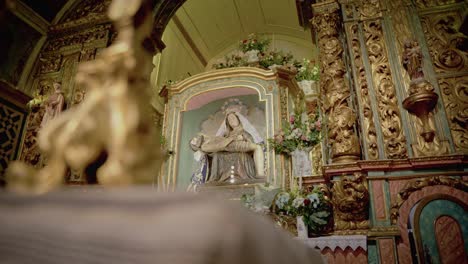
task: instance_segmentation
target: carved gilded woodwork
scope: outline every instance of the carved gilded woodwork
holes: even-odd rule
[[[1,99],[0,102],[0,134],[2,137],[0,140],[0,186],[2,185],[3,181],[2,177],[7,165],[9,161],[15,159],[18,147],[18,144],[21,139],[24,122],[26,118],[26,114],[20,108],[15,105]]]
[[[20,159],[35,168],[39,168],[43,167],[43,160],[37,144],[37,137],[39,133],[40,126],[45,112],[45,109],[42,104],[53,92],[52,83],[57,80],[50,78],[46,78],[44,79],[38,79],[34,87],[33,92],[33,99],[30,103],[30,111],[28,115],[26,124],[25,135],[23,140],[23,144],[21,152]]]
[[[454,145],[456,150],[464,153],[468,153],[468,81],[468,76],[460,76],[462,77],[444,78],[439,80],[439,84],[441,91],[442,98],[444,103]]]
[[[42,55],[39,59],[40,64],[39,69],[39,74],[42,74],[59,71],[61,64],[62,59],[62,55],[58,54],[51,54],[47,56]]]
[[[397,48],[396,51],[398,53],[398,57],[401,58],[404,48],[403,46],[405,41],[412,38],[412,34],[410,28],[410,26],[407,15],[406,8],[410,3],[406,0],[394,0],[392,1],[388,1],[389,13],[392,19],[392,28],[395,33],[394,36],[396,40],[395,44]],[[398,63],[399,72],[402,77],[405,87],[409,87],[409,83],[410,79],[408,74],[403,68],[402,64]]]
[[[341,25],[339,11],[339,5],[335,2],[328,2],[326,3],[313,5],[314,13],[312,23],[318,37],[318,45],[320,50],[319,59],[321,63],[321,77],[320,84],[321,88],[323,113],[328,118],[327,122],[328,130],[328,140],[331,147],[331,157],[333,162],[351,162],[360,159],[360,147],[355,130],[356,120],[356,115],[349,102],[350,92],[350,88],[348,82],[345,77],[346,71],[343,59],[343,48],[341,40],[339,38],[339,29]]]
[[[289,102],[288,97],[288,91],[287,87],[281,87],[280,85],[279,90],[279,100],[280,116],[281,120],[289,120],[288,106]],[[291,179],[290,175],[292,175],[291,166],[291,161],[290,157],[283,155],[282,154],[281,161],[282,159],[283,174],[288,176],[284,178],[284,185],[286,189],[289,189],[292,185]]]
[[[322,143],[320,143],[315,146],[314,147],[311,152],[312,158],[312,174],[315,175],[322,175],[322,163],[323,165],[322,158]]]
[[[143,179],[152,179],[157,172],[155,167],[160,157],[159,142],[155,139],[150,115],[146,115],[145,106],[149,105],[149,81],[147,77],[152,69],[151,57],[153,51],[146,50],[141,43],[150,35],[152,25],[151,4],[149,0],[132,1],[114,0],[109,11],[110,17],[114,20],[117,30],[129,34],[120,34],[115,43],[101,53],[98,59],[81,64],[76,75],[76,82],[87,89],[88,93],[86,100],[49,122],[43,129],[38,140],[41,150],[48,158],[46,166],[37,172],[21,163],[12,163],[8,170],[9,187],[14,190],[41,193],[49,190],[64,182],[68,167],[74,170],[81,171],[98,160],[104,152],[107,158],[97,171],[98,181],[103,184],[120,185]],[[141,24],[131,23],[136,15]]]
[[[49,36],[39,56],[34,78],[30,83],[30,88],[26,89],[31,91],[35,103],[41,103],[51,93],[51,83],[54,81],[63,83],[63,89],[68,107],[79,104],[84,100],[86,93],[86,87],[76,86],[74,79],[77,67],[79,62],[94,60],[98,50],[107,46],[109,41],[109,36],[112,30],[110,22],[105,23],[88,23],[87,27],[76,28],[77,23],[72,22],[81,17],[77,15],[75,16],[65,16],[64,20],[69,21],[51,27]],[[36,110],[32,110],[27,127],[21,157],[22,160],[36,167],[42,167],[45,161],[41,157],[37,143],[38,126],[32,120],[41,118],[43,110],[38,106],[34,106]],[[92,3],[88,0],[87,3],[80,3],[80,6],[89,11],[84,18],[87,22],[91,22],[94,17],[100,15],[94,11],[103,9],[104,8],[90,9],[84,7]],[[83,11],[77,11],[73,9],[70,14],[79,13],[84,15]],[[76,178],[78,172],[72,175],[72,179]],[[98,3],[97,7],[103,3]]]
[[[358,23],[347,24],[346,29],[348,37],[348,43],[350,47],[351,56],[355,70],[356,75],[355,79],[356,85],[356,89],[359,94],[360,106],[363,116],[362,125],[363,135],[365,135],[365,144],[369,160],[374,160],[379,158],[379,149],[377,139],[377,134],[374,119],[374,113],[372,109],[370,96],[369,93],[369,86],[366,77],[366,72],[364,66],[361,49],[358,30]]]
[[[467,36],[458,31],[463,21],[463,16],[461,11],[457,10],[458,11],[446,11],[434,14],[425,15],[420,18],[423,30],[436,73],[448,73],[453,72],[468,71],[467,52],[458,48],[462,43],[467,40]]]
[[[387,158],[394,159],[407,158],[406,139],[403,131],[402,124],[396,91],[392,78],[388,56],[387,48],[384,39],[382,27],[382,21],[378,19],[379,20],[363,21],[363,28],[366,46],[370,64],[374,89],[377,98],[378,114],[382,130],[384,145],[384,151]]]
[[[430,7],[441,6],[450,4],[463,2],[463,0],[415,0],[415,3],[418,8],[426,8]]]
[[[467,42],[467,36],[458,31],[463,19],[462,11],[458,9],[454,10],[450,11],[442,11],[421,16],[421,23],[434,68],[437,74],[438,81],[454,145],[456,151],[460,151],[464,153],[468,153],[468,141],[467,115],[463,113],[467,112],[467,103],[468,63],[467,59],[468,53],[464,50],[460,49],[462,43]]]
[[[70,10],[57,24],[49,26],[49,33],[55,33],[64,31],[68,31],[71,29],[78,31],[84,28],[96,25],[110,22],[106,12],[110,4],[111,0],[85,0],[83,1],[77,1],[78,5],[70,9]]]
[[[438,100],[438,96],[434,91],[434,87],[426,80],[422,69],[423,57],[419,43],[407,40],[404,45],[405,50],[402,56],[402,62],[411,80],[409,86],[409,95],[403,102],[403,106],[407,111],[418,118],[415,121],[415,127],[418,135],[416,144],[412,144],[412,146],[415,156],[438,155],[442,155],[449,152],[448,145],[445,141],[440,141],[436,134],[434,122],[434,115],[433,111],[435,108]]]
[[[355,7],[359,14],[359,18],[362,20],[371,18],[380,17],[382,16],[381,8],[379,0],[357,0],[359,1],[354,1],[356,2],[356,6]]]
[[[72,33],[63,34],[63,36],[55,37],[48,41],[44,48],[43,52],[48,52],[59,51],[61,48],[66,47],[77,45],[81,48],[83,44],[87,44],[98,41],[103,42],[107,44],[109,33],[111,26],[110,24],[106,24],[102,25],[99,25]]]
[[[106,14],[106,12],[111,2],[111,0],[84,0],[79,3],[79,5],[74,8],[66,15],[64,19],[62,19],[61,23],[66,22],[74,21],[80,19],[90,16],[94,16],[97,14]]]
[[[398,192],[396,202],[392,205],[390,217],[392,224],[396,224],[399,216],[399,210],[401,206],[410,196],[414,192],[421,190],[426,187],[431,186],[443,185],[462,190],[463,192],[468,192],[468,183],[462,180],[457,178],[453,178],[445,176],[435,176],[433,177],[423,178],[410,181]]]
[[[343,176],[340,180],[333,183],[331,201],[333,205],[334,219],[335,230],[364,229],[368,228],[369,224],[369,194],[366,176],[360,173],[354,173],[356,174],[352,177]]]

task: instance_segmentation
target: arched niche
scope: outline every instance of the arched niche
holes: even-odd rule
[[[188,143],[189,139],[182,136],[183,130],[187,128],[188,124],[184,124],[184,114],[217,100],[242,96],[255,95],[264,106],[265,120],[265,131],[264,138],[265,142],[279,129],[281,122],[293,107],[291,98],[302,95],[294,79],[294,73],[281,69],[274,71],[250,67],[240,67],[227,69],[211,71],[195,75],[179,83],[168,88],[168,101],[165,107],[163,134],[166,139],[166,147],[174,153],[168,156],[164,165],[158,182],[161,187],[167,190],[186,187],[177,184],[181,177],[190,178],[192,174],[187,172],[186,167],[192,168],[193,158],[187,155]],[[282,158],[274,153],[266,143],[265,159],[266,163],[266,181],[276,186],[284,186],[284,179],[282,171]]]

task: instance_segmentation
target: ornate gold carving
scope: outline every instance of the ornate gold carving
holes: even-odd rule
[[[437,176],[433,176],[435,177],[417,179],[412,181],[408,182],[403,189],[399,191],[397,197],[397,201],[392,205],[391,212],[391,216],[390,216],[392,224],[396,224],[399,216],[399,210],[401,206],[409,197],[412,193],[420,190],[426,187],[430,186],[443,185],[462,190],[463,192],[468,192],[468,183],[456,178]]]
[[[440,88],[446,111],[453,140],[456,150],[464,153],[468,153],[468,81],[468,76],[463,76],[461,77],[448,78],[440,79],[439,82]]]
[[[278,86],[279,90],[279,102],[280,116],[281,120],[289,120],[288,113],[288,91],[287,87],[282,86]],[[291,161],[290,157],[286,155],[282,155],[281,160],[282,158],[283,170],[283,175],[285,175],[284,180],[284,184],[286,189],[289,189],[292,185],[291,179],[292,175],[291,168]],[[280,222],[278,218],[278,223],[283,223],[281,224],[284,228],[288,228],[287,222],[285,227],[284,224],[286,223]],[[280,126],[282,125],[281,122],[283,121],[280,121]]]
[[[333,2],[324,4],[313,4],[314,14],[312,21],[314,28],[318,35],[318,43],[320,50],[319,59],[321,62],[321,92],[323,96],[323,109],[324,115],[328,117],[329,132],[328,137],[332,152],[331,154],[333,162],[351,162],[360,159],[360,148],[357,136],[354,129],[356,119],[354,110],[350,108],[347,100],[350,95],[350,89],[347,81],[344,76],[346,71],[343,61],[343,48],[339,36],[338,29],[340,25],[340,20],[339,11],[337,3]]]
[[[460,11],[452,11],[450,12],[443,12],[436,14],[431,14],[421,17],[421,22],[422,26],[435,70],[437,73],[452,72],[467,71],[468,69],[467,57],[468,53],[465,51],[459,49],[459,47],[468,37],[458,31],[462,22],[463,18]]]
[[[423,56],[419,44],[415,41],[408,41],[404,45],[405,50],[403,53],[402,62],[411,79],[409,90],[409,95],[403,102],[403,107],[408,110],[411,114],[416,115],[421,121],[423,125],[423,129],[419,136],[423,137],[425,142],[433,142],[435,135],[435,131],[429,126],[429,115],[433,110],[437,104],[438,96],[434,91],[434,87],[424,78],[424,74],[422,68],[422,64]]]
[[[23,142],[22,152],[20,157],[20,161],[21,160],[35,168],[39,168],[43,167],[42,155],[41,154],[38,146],[37,139],[42,120],[46,109],[42,105],[43,103],[53,92],[52,84],[55,80],[47,79],[39,79],[33,93],[33,99],[30,103],[30,110],[29,114],[27,118],[26,126],[25,135]]]
[[[87,29],[78,32],[73,34],[67,34],[61,37],[54,38],[48,42],[45,47],[44,52],[58,51],[63,47],[75,45],[81,45],[97,41],[107,42],[109,33],[111,27],[110,23],[105,25],[100,25]]]
[[[42,167],[41,160],[41,154],[37,142],[37,137],[43,117],[45,110],[39,105],[35,105],[31,107],[31,111],[28,116],[26,125],[25,136],[23,142],[22,153],[20,159],[21,160],[37,168]]]
[[[355,173],[354,177],[344,177],[340,180],[333,183],[332,192],[332,200],[334,214],[335,230],[354,229],[366,229],[369,225],[368,217],[369,203],[369,197],[368,184],[365,175],[359,173]]]
[[[76,77],[76,82],[89,90],[88,97],[78,106],[65,112],[45,126],[39,137],[39,146],[48,157],[47,165],[37,172],[21,163],[14,163],[9,168],[8,178],[10,188],[21,191],[44,192],[62,183],[69,167],[73,170],[81,171],[98,160],[104,152],[107,158],[97,171],[98,181],[103,184],[124,184],[143,179],[151,179],[156,175],[155,165],[160,156],[158,143],[155,139],[150,115],[145,115],[145,108],[149,103],[149,82],[148,77],[152,68],[151,53],[144,49],[142,44],[152,30],[151,0],[114,0],[109,10],[109,16],[114,20],[117,30],[122,33],[114,44],[102,52],[97,60],[81,64]]]
[[[80,1],[78,5],[70,9],[70,10],[61,20],[58,24],[53,25],[49,27],[49,33],[55,34],[55,33],[73,30],[80,30],[80,28],[88,27],[91,25],[96,25],[106,23],[110,21],[105,11],[107,10],[111,0],[86,0],[84,1]]]
[[[412,33],[411,33],[408,19],[407,15],[406,8],[410,3],[405,0],[394,0],[392,1],[388,1],[389,10],[392,20],[392,27],[395,33],[394,35],[396,39],[395,43],[397,47],[396,51],[401,59],[404,48],[403,46],[406,39],[411,39]],[[408,73],[404,70],[402,65],[398,64],[399,71],[403,81],[405,87],[409,87],[410,79]]]
[[[98,14],[105,14],[111,2],[111,0],[85,0],[80,2],[78,6],[72,9],[70,13],[66,15],[62,22],[67,22],[76,20],[97,15]]]
[[[372,75],[375,92],[378,100],[378,110],[380,122],[382,126],[383,139],[384,141],[386,157],[392,159],[404,158],[407,157],[406,142],[405,136],[403,133],[400,114],[396,95],[396,91],[391,77],[390,66],[388,60],[387,53],[382,30],[381,20],[363,21],[363,26],[367,49],[372,70]]]
[[[40,74],[52,72],[56,72],[60,70],[61,61],[62,57],[60,54],[52,54],[45,56],[41,56],[39,59],[40,62],[39,71]]]
[[[358,9],[360,14],[360,18],[363,19],[374,18],[383,16],[382,15],[382,14],[379,0],[359,0],[358,3]]]
[[[425,8],[439,6],[451,4],[456,3],[463,2],[463,0],[415,0],[416,6],[419,8]]]
[[[280,112],[281,120],[289,120],[288,113],[288,91],[287,87],[283,87],[281,86],[279,87],[280,93],[280,97],[279,95],[280,103]]]
[[[358,31],[358,27],[357,23],[347,25],[346,27],[350,45],[356,73],[356,86],[360,95],[360,103],[364,117],[363,122],[363,131],[366,138],[365,142],[369,160],[374,160],[379,158],[379,152],[378,148],[376,127],[375,126],[369,93],[369,89],[366,77],[366,74],[363,62]]]
[[[313,175],[322,175],[322,143],[315,145],[311,152],[312,156],[312,171]]]

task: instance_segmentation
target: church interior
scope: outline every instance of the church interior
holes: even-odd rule
[[[305,250],[316,249],[324,263],[467,263],[468,235],[468,2],[462,0],[27,0],[0,0],[0,217],[0,255],[30,257],[41,263],[75,262],[55,252],[73,250],[74,237],[85,223],[97,226],[121,225],[130,228],[131,222],[112,218],[121,214],[113,203],[124,203],[139,210],[132,219],[145,214],[153,195],[173,193],[190,200],[192,196],[239,205],[246,211],[236,215],[224,208],[220,210],[240,222],[220,230],[220,236],[227,236],[253,215],[269,220],[265,223],[290,237],[290,243],[269,235],[264,237],[285,243],[281,248],[269,250],[261,239],[254,246],[270,252],[271,263],[285,263],[273,257],[284,249],[285,257],[298,240]],[[70,246],[51,251],[50,259],[42,259],[28,251],[29,244],[17,241],[32,234],[64,239]],[[135,260],[122,253],[134,248],[128,240],[111,263],[143,263],[154,260],[145,250]],[[264,263],[248,259],[240,252],[233,258],[224,257],[215,263]],[[174,215],[204,212],[203,200],[189,203],[202,209],[172,209]],[[85,217],[97,213],[84,205],[102,206],[101,221]],[[315,259],[296,254],[290,263],[314,263]],[[127,194],[134,184],[142,187],[149,196]],[[148,234],[172,234],[155,224],[147,230]],[[208,263],[186,252],[184,263]],[[178,206],[183,199],[164,197],[159,200]],[[12,232],[20,224],[27,226],[24,237]],[[249,226],[252,235],[267,227],[258,224]],[[205,228],[209,224],[194,217],[193,223]],[[81,223],[73,217],[73,210],[83,213]],[[178,215],[173,223],[179,223],[189,215]],[[128,238],[138,240],[137,234],[128,232]],[[69,227],[56,217],[70,220]],[[78,255],[86,247],[75,246]],[[75,240],[86,243],[84,234]],[[62,213],[47,208],[63,208]],[[19,263],[13,256],[8,263]],[[159,202],[154,205],[164,211]]]

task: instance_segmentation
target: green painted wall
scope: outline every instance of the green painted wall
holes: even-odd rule
[[[229,98],[224,99],[218,100],[209,103],[200,108],[182,113],[181,133],[179,150],[176,150],[177,159],[179,160],[178,167],[177,184],[177,188],[184,189],[189,185],[193,169],[193,152],[189,146],[189,141],[201,131],[201,123],[211,115],[216,113]],[[239,99],[250,108],[255,106],[261,109],[265,110],[265,102],[259,102],[258,95],[247,95],[245,96],[240,96],[232,97]],[[253,120],[248,120],[253,122]]]

